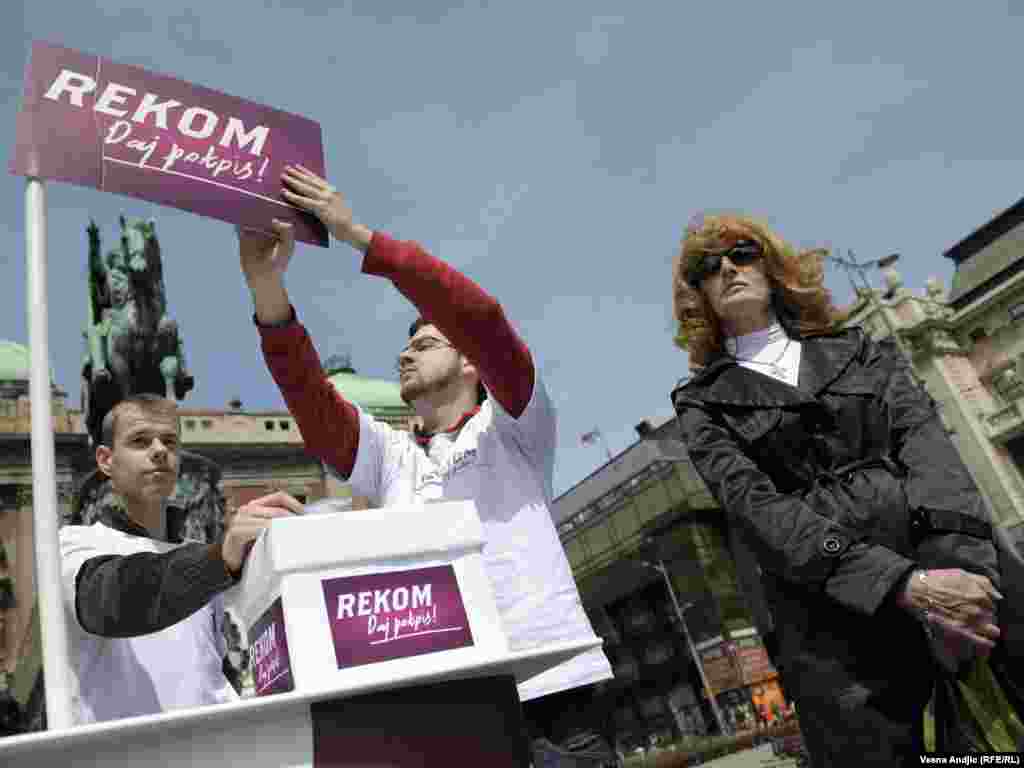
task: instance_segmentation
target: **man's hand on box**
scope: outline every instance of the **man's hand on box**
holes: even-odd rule
[[[302,514],[303,506],[298,500],[286,493],[279,491],[249,502],[228,515],[227,527],[222,544],[222,557],[229,570],[237,574],[241,569],[252,543],[259,535],[276,518]]]

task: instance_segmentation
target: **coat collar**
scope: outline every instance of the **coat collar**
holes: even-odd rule
[[[719,357],[671,394],[674,403],[684,400],[751,407],[794,407],[815,402],[815,397],[841,376],[862,348],[863,338],[861,329],[846,329],[839,331],[805,336],[800,339],[802,345],[798,387],[793,387],[766,375],[739,365],[733,358],[726,356]]]

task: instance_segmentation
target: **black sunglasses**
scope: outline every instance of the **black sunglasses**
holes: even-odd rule
[[[731,263],[740,267],[749,266],[764,255],[760,245],[756,242],[751,240],[739,240],[729,249],[704,255],[697,265],[688,270],[687,281],[695,290],[705,278],[719,272],[723,258],[728,257]]]

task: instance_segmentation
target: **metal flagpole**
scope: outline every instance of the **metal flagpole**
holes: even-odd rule
[[[42,179],[29,177],[26,181],[26,271],[28,326],[31,365],[30,382],[32,491],[37,591],[41,629],[47,729],[60,729],[72,726],[69,677],[70,673],[68,645],[62,599],[61,570],[58,533],[59,521],[56,487],[55,448],[48,343],[48,325],[46,259],[46,215],[45,188]]]

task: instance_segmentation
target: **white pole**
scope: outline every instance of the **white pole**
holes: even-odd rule
[[[62,600],[61,571],[58,536],[59,512],[57,503],[55,453],[48,341],[46,258],[46,212],[44,183],[39,178],[28,178],[26,186],[26,235],[28,331],[31,361],[30,385],[32,488],[36,566],[36,587],[42,636],[42,649],[46,712],[48,729],[54,730],[71,727],[68,646]]]

